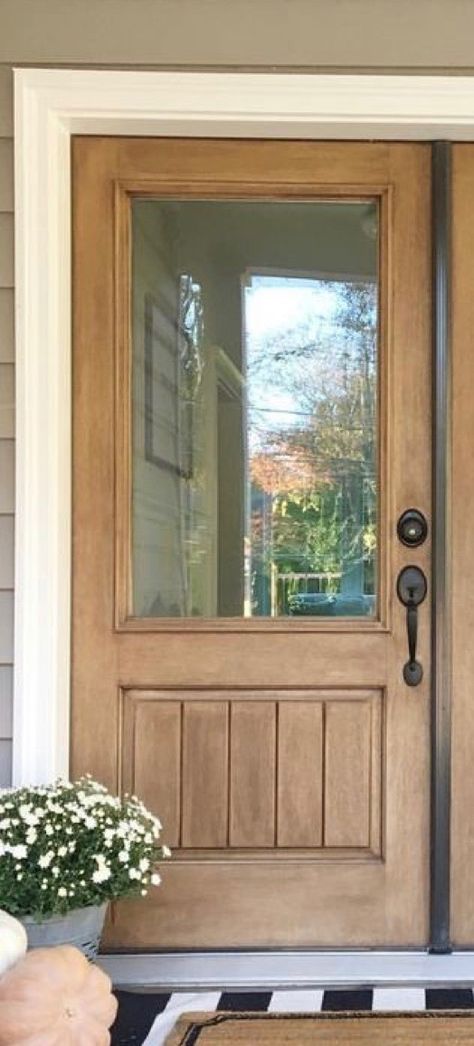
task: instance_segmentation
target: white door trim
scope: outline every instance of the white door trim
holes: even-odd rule
[[[69,741],[71,470],[70,138],[72,134],[153,135],[343,139],[437,139],[474,140],[474,77],[334,75],[21,69],[15,71],[16,312],[17,373],[17,487],[15,657],[13,783],[45,782],[68,773]]]

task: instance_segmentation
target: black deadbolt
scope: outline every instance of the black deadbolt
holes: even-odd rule
[[[428,532],[428,524],[424,515],[418,509],[407,509],[398,520],[397,531],[399,539],[405,546],[412,548],[419,547],[426,539]]]

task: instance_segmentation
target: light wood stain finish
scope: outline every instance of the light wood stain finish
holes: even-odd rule
[[[273,946],[423,946],[427,940],[429,884],[429,604],[420,611],[419,655],[424,667],[424,681],[414,692],[404,685],[400,674],[407,655],[405,613],[394,595],[397,574],[414,556],[396,541],[395,523],[402,510],[414,504],[430,516],[430,149],[423,145],[157,139],[75,139],[73,148],[74,320],[73,643],[72,772],[89,771],[113,788],[136,789],[164,820],[164,839],[179,849],[163,872],[163,887],[145,900],[116,907],[106,944],[126,948]],[[381,210],[380,419],[380,603],[378,620],[169,620],[145,622],[130,618],[130,436],[129,194],[218,198],[379,198]],[[415,556],[429,577],[429,542]]]

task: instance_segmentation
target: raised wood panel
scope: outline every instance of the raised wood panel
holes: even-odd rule
[[[122,789],[138,793],[163,822],[166,841],[186,859],[239,859],[252,854],[265,858],[265,850],[283,859],[289,852],[304,857],[321,850],[344,850],[347,860],[365,850],[368,856],[380,856],[382,804],[382,692],[289,693],[246,691],[215,691],[128,691],[124,698],[122,757]]]
[[[165,828],[166,843],[171,846],[177,846],[180,842],[181,818],[180,814],[181,772],[181,706],[179,702],[164,702],[134,699],[126,705],[124,721],[124,747],[125,753],[123,779],[123,790],[138,794],[149,808],[160,818]]]
[[[276,756],[276,705],[272,702],[236,702],[232,705],[230,750],[231,754],[230,783],[230,845],[238,847],[273,847],[275,843],[275,778]]]
[[[280,702],[278,720],[277,834],[277,844],[282,847],[320,847],[322,843],[323,709],[322,702],[296,702]]]
[[[369,815],[371,786],[370,777],[370,702],[328,702],[326,709],[325,750],[325,780],[324,841],[327,846],[342,847],[368,847],[370,842],[370,831]]]
[[[182,847],[225,848],[228,841],[228,725],[229,707],[224,701],[187,702],[183,707],[182,810]]]

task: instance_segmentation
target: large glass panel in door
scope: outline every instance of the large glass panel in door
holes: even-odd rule
[[[254,201],[135,199],[132,206],[133,247],[132,260],[132,615],[141,618],[375,618],[378,607],[378,524],[379,220],[376,200]]]

